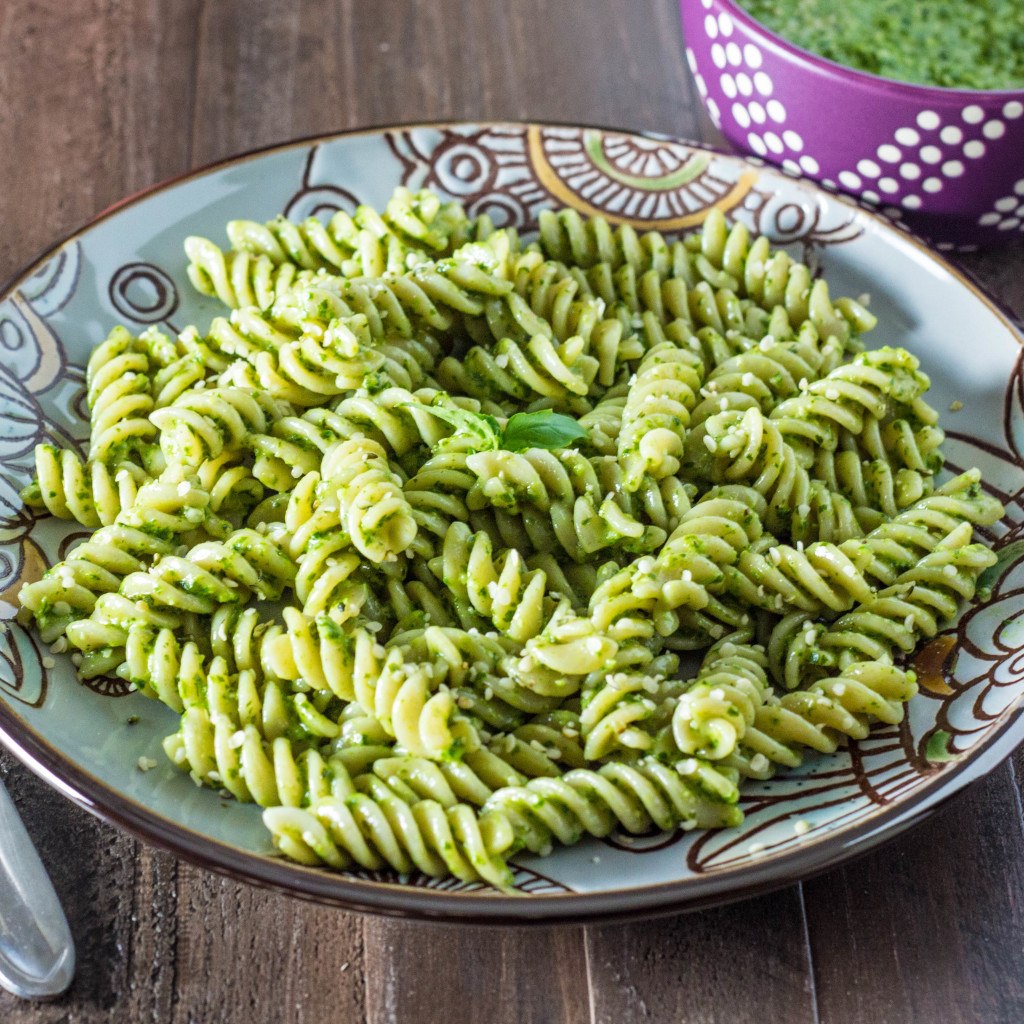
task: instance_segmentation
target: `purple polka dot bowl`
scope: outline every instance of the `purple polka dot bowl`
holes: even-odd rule
[[[942,249],[968,250],[1024,238],[1024,89],[991,91],[939,88],[903,83],[860,72],[813,55],[767,30],[732,0],[681,0],[686,56],[708,114],[733,147],[820,182],[825,188],[851,193]]]

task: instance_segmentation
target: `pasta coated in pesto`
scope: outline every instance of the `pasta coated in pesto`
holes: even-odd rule
[[[712,210],[700,231],[675,240],[563,211],[542,213],[538,241],[530,243],[429,193],[399,189],[381,213],[364,206],[321,223],[231,221],[226,251],[204,238],[186,240],[191,283],[229,308],[225,315],[171,337],[116,328],[91,357],[86,380],[92,438],[81,454],[40,444],[26,505],[96,530],[19,597],[46,642],[69,646],[81,678],[115,673],[181,716],[164,749],[195,781],[260,807],[277,848],[300,863],[449,875],[508,888],[512,855],[611,832],[737,825],[739,785],[866,735],[873,721],[897,723],[917,685],[901,658],[953,616],[995,557],[973,534],[1003,514],[972,470],[937,486],[943,436],[916,359],[901,348],[864,351],[859,337],[875,320],[859,301],[833,297],[805,265]]]

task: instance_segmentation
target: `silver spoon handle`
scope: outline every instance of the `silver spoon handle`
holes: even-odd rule
[[[0,783],[0,985],[22,998],[33,999],[52,998],[64,992],[70,984],[75,971],[75,951],[68,924],[52,884],[10,797]]]

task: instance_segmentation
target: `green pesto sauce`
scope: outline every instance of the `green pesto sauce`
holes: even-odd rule
[[[898,81],[951,88],[992,89],[1024,88],[1024,4],[1019,0],[845,0],[740,0],[741,6],[773,32],[799,46],[836,63]]]

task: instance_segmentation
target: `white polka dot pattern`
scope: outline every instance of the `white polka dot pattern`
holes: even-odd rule
[[[767,153],[767,147],[762,138],[755,133],[751,133],[747,136],[747,140],[752,150],[760,156],[765,156]]]
[[[745,140],[751,151],[759,156],[780,160],[784,169],[794,173],[819,174],[821,167],[817,158],[805,151],[805,141],[799,133],[786,125],[787,112],[783,104],[774,96],[775,86],[770,75],[763,69],[764,55],[758,46],[750,42],[742,44],[728,39],[736,31],[730,15],[722,13],[717,16],[709,13],[705,18],[704,26],[707,37],[715,41],[710,49],[711,58],[718,72],[718,86],[729,103],[726,111],[736,125],[746,133]],[[713,121],[719,126],[722,114],[717,105],[712,109],[713,98],[707,98],[707,91],[697,81],[698,90],[707,103]],[[687,60],[698,81],[692,50],[687,49]],[[713,6],[713,0],[702,0],[706,8]]]
[[[1013,194],[1002,197],[994,202],[993,209],[981,215],[978,220],[978,225],[982,227],[993,227],[1000,231],[1024,231],[1024,177],[1014,183]],[[1004,108],[1004,116],[1009,116]]]
[[[876,180],[877,191],[890,195],[905,193],[898,198],[903,208],[914,210],[922,207],[922,196],[916,192],[919,183],[920,192],[933,195],[942,192],[946,182],[964,176],[967,169],[964,160],[980,160],[989,151],[985,140],[999,140],[1006,132],[1006,121],[1024,116],[1024,105],[1010,100],[1001,110],[1002,118],[986,114],[982,107],[974,103],[958,111],[947,112],[947,118],[954,118],[959,123],[943,122],[943,117],[936,110],[922,110],[916,116],[914,125],[902,125],[893,131],[893,141],[880,144],[873,155],[857,161],[856,171],[845,169],[837,174],[839,184],[852,191],[862,191],[866,180]],[[995,213],[986,213],[979,226],[1001,225],[1006,220]],[[886,164],[899,164],[896,174],[883,169]]]
[[[734,121],[744,130],[766,122],[768,114],[761,102],[753,97],[756,91],[762,96],[769,95],[772,90],[770,78],[762,71],[758,71],[763,61],[762,53],[755,45],[748,43],[741,47],[737,42],[730,42],[725,49],[726,59],[729,65],[748,70],[738,70],[734,74],[727,70],[721,74],[719,82],[721,89],[728,99],[737,101],[732,103],[730,112]],[[728,15],[724,13],[717,18],[716,30],[724,36],[731,35],[734,27]],[[754,152],[763,156],[768,150],[757,134],[752,132],[748,137],[748,143]]]

